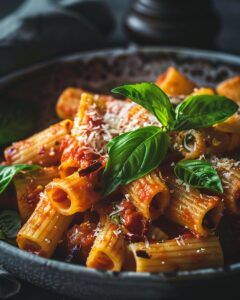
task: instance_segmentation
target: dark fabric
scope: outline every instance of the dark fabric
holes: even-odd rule
[[[62,55],[75,52],[101,48],[108,45],[108,36],[114,28],[114,21],[111,13],[107,5],[103,1],[84,0],[64,0],[60,1],[48,0],[43,0],[39,1],[33,0],[27,0],[18,5],[14,6],[15,10],[0,20],[0,55],[1,59],[0,70],[0,76],[7,73],[43,60]]]

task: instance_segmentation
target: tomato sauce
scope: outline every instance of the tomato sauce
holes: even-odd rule
[[[126,230],[126,238],[132,242],[142,241],[145,239],[149,225],[147,220],[143,218],[143,216],[138,212],[136,208],[131,202],[127,200],[122,200],[119,205],[120,215],[121,224],[123,225]]]
[[[67,236],[67,252],[69,256],[73,255],[73,261],[76,261],[84,263],[86,260],[93,244],[95,239],[95,231],[97,227],[96,223],[91,223],[87,221],[79,225],[75,225],[68,231]]]

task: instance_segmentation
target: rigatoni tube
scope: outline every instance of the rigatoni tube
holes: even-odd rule
[[[219,159],[215,157],[215,158],[211,159],[214,166],[220,175],[224,190],[224,202],[227,210],[229,214],[236,215],[240,215],[240,167],[239,162],[236,161],[232,159],[224,158]]]
[[[57,102],[56,106],[56,110],[57,114],[61,119],[65,119],[68,118],[73,120],[77,112],[80,102],[81,96],[84,91],[84,90],[78,88],[68,87],[61,94]]]
[[[142,215],[147,219],[157,219],[166,209],[169,203],[169,192],[168,188],[163,180],[160,176],[159,171],[154,171],[149,174],[123,187],[122,189],[126,196],[137,208]]]
[[[65,141],[63,153],[61,160],[60,173],[61,177],[65,177],[70,175],[76,171],[80,168],[84,168],[90,165],[92,160],[93,161],[99,158],[99,155],[97,153],[103,152],[103,148],[106,143],[103,138],[104,131],[103,124],[103,112],[106,106],[106,101],[98,100],[91,94],[87,93],[82,93],[80,105],[76,116],[73,123],[73,128],[71,132],[71,136]]]
[[[200,131],[194,130],[188,130],[186,131],[182,131],[178,133],[175,133],[171,138],[174,150],[179,152],[187,159],[193,159],[197,158],[204,153],[206,149],[204,136]]]
[[[161,243],[152,243],[148,245],[142,242],[129,245],[129,250],[134,254],[136,268],[134,269],[138,272],[169,272],[181,270],[191,270],[204,268],[219,267],[223,266],[223,255],[220,243],[218,237],[211,237],[199,239],[192,238],[184,239],[181,237]]]
[[[83,93],[92,94],[80,88],[78,88],[70,87],[65,89],[59,97],[58,101],[56,105],[56,111],[59,117],[63,119],[69,118],[70,119],[74,119],[74,118],[78,111],[79,106],[81,102],[81,97]],[[108,95],[102,95],[94,94],[94,98],[96,102],[101,101],[112,101],[114,98]]]
[[[224,196],[225,204],[227,209],[231,214],[240,215],[240,170],[238,167],[237,169],[233,169],[229,172],[225,173],[223,176],[223,181],[225,181],[223,184],[224,192]]]
[[[222,132],[214,128],[209,128],[205,130],[203,130],[204,136],[205,134],[206,153],[209,154],[218,154],[229,153],[239,148],[240,144],[240,134],[238,133]]]
[[[173,67],[169,67],[166,71],[166,72],[160,75],[157,80],[156,83],[164,92],[171,96],[186,95],[187,95],[193,92],[194,88],[196,88],[196,84],[189,79],[180,72]]]
[[[198,190],[194,189],[187,185],[186,185],[179,180],[170,176],[165,178],[170,190],[171,196],[170,204],[165,214],[167,218],[191,230],[196,234],[202,236],[206,236],[210,235],[217,226],[222,216],[224,207],[222,199],[216,196],[210,196],[205,194],[201,194]]]
[[[19,174],[14,178],[14,184],[16,192],[17,198],[17,203],[22,222],[26,222],[31,215],[35,208],[40,198],[40,195],[43,191],[45,187],[49,182],[58,177],[58,167],[45,167],[35,171],[34,172]]]
[[[99,231],[95,240],[92,248],[87,259],[86,266],[92,268],[100,269],[103,270],[120,271],[123,264],[126,251],[126,247],[123,235],[119,229],[118,225],[108,219],[107,219],[103,226],[101,223]]]
[[[204,154],[216,154],[227,153],[232,151],[236,149],[240,146],[240,134],[231,132],[221,132],[216,129],[212,128],[200,130],[192,130],[182,131],[178,133],[173,133],[171,141],[172,139],[173,148],[180,153],[187,159],[195,159]]]
[[[72,126],[72,120],[65,120],[61,122],[51,126],[43,131],[40,132],[32,136],[25,140],[20,141],[15,143],[4,151],[4,155],[6,160],[9,164],[20,164],[24,163],[33,164],[38,164],[42,166],[48,166],[57,165],[60,161],[61,153],[60,149],[61,143],[65,137],[65,136],[69,134]]]
[[[63,235],[66,231],[74,217],[67,217],[60,214],[54,209],[49,201],[47,196],[43,194],[36,208],[33,213],[29,219],[21,229],[17,236],[17,243],[19,248],[44,257],[51,257]]]
[[[99,176],[98,170],[86,176],[80,176],[78,172],[76,172],[69,176],[64,178],[53,180],[46,188],[47,194],[53,206],[58,212],[64,215],[71,215],[77,212],[83,212],[90,208],[95,204],[101,199],[101,195],[99,191]]]
[[[127,132],[135,129],[138,128],[146,126],[146,124],[151,125],[155,125],[159,126],[160,124],[156,117],[151,114],[145,109],[142,106],[131,103],[127,103],[124,108],[122,114],[121,112],[122,117],[119,122],[118,127],[119,131],[122,132]]]

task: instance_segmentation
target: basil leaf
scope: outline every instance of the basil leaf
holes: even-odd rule
[[[124,133],[114,138],[108,142],[107,147],[108,152],[110,151],[111,147],[117,143],[118,141],[122,139],[129,134],[129,132],[125,132],[127,133]]]
[[[1,103],[0,116],[0,146],[4,146],[10,143],[24,138],[30,135],[34,130],[37,124],[38,106],[34,103],[28,101],[18,100],[18,101],[11,99],[6,99]]]
[[[0,213],[0,232],[3,239],[4,237],[7,239],[15,238],[17,234],[21,227],[21,221],[19,216],[17,212],[15,211],[10,210],[6,210]]]
[[[174,120],[174,111],[171,103],[168,97],[156,84],[152,83],[143,82],[143,83],[132,84],[120,86],[113,89],[112,90],[113,93],[118,93],[127,97],[131,99],[135,103],[139,104],[150,112],[153,113],[163,126],[166,127],[170,124],[172,124]]]
[[[104,196],[108,195],[115,190],[117,186],[129,183],[137,179],[142,177],[153,170],[158,167],[158,166],[165,157],[169,146],[169,139],[166,133],[162,131],[162,129],[156,126],[149,126],[126,133],[115,138],[111,142],[111,146],[108,148],[109,152],[109,158],[103,176],[105,187],[103,192]]]
[[[202,189],[207,189],[214,192],[223,193],[223,189],[221,181],[219,176],[215,169],[214,169],[210,163],[204,160],[182,160],[176,164],[174,170],[176,176],[184,182],[190,185],[195,188]]]
[[[177,106],[176,111],[176,119],[174,127],[172,129],[176,131],[183,130],[203,128],[209,127],[217,123],[222,122],[235,113],[238,109],[238,105],[234,102],[227,98],[223,96],[215,95],[198,95],[194,96],[190,96]]]
[[[5,190],[10,183],[14,176],[18,173],[22,171],[32,171],[37,169],[40,168],[38,165],[31,165],[23,164],[20,164],[16,165],[4,166],[0,165],[0,194]]]

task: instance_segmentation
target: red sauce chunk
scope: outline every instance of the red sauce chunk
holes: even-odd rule
[[[121,224],[124,226],[127,232],[127,238],[132,242],[142,241],[145,239],[148,228],[148,221],[144,219],[142,215],[138,212],[136,208],[131,202],[127,200],[123,200],[119,205],[120,211]]]
[[[87,221],[79,225],[75,225],[68,231],[67,236],[67,250],[68,256],[72,256],[72,260],[78,262],[85,263],[86,260],[93,244],[95,239],[95,231],[97,226],[95,223],[91,223]]]
[[[92,151],[91,151],[82,145],[76,138],[71,136],[67,136],[61,145],[61,151],[63,151],[63,153],[61,158],[61,162],[67,161],[67,160],[71,158],[74,161],[79,164],[79,167],[87,167],[91,165],[94,162],[99,159],[100,156]]]

